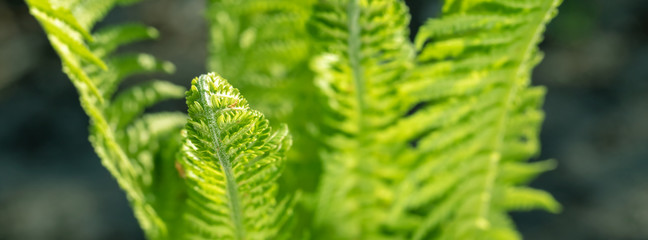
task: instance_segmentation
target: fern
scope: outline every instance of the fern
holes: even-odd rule
[[[536,47],[546,24],[554,15],[560,0],[545,1],[447,1],[443,10],[444,18],[431,20],[422,27],[415,40],[418,66],[399,88],[403,95],[410,96],[410,105],[425,103],[418,111],[400,121],[392,131],[399,141],[417,141],[412,156],[405,157],[414,171],[399,185],[392,215],[423,222],[413,232],[413,239],[470,239],[486,236],[490,238],[519,238],[506,212],[510,210],[526,210],[536,208],[557,211],[559,206],[548,193],[519,186],[520,182],[511,180],[507,175],[527,178],[546,169],[550,162],[531,165],[523,163],[538,152],[538,135],[542,114],[540,107],[544,93],[542,87],[529,87],[531,70],[540,60],[541,56]],[[403,228],[394,222],[396,228]]]
[[[295,222],[299,225],[294,228],[297,235],[308,234],[311,225],[312,213],[310,207],[321,170],[319,166],[317,150],[321,142],[314,133],[318,131],[320,108],[317,104],[316,89],[311,83],[313,75],[308,66],[312,54],[307,27],[307,23],[312,13],[313,0],[209,0],[206,17],[209,22],[210,35],[208,69],[219,73],[228,79],[249,99],[250,103],[267,116],[271,123],[285,123],[289,125],[294,139],[294,145],[287,154],[286,170],[280,179],[282,195],[292,193],[297,190],[306,194],[297,212]]]
[[[92,27],[114,5],[128,3],[124,1],[77,1],[57,2],[60,6],[46,0],[29,0],[30,11],[43,26],[52,45],[62,59],[63,69],[79,92],[81,105],[90,118],[90,140],[105,167],[109,170],[126,193],[138,219],[147,236],[151,239],[165,238],[169,231],[167,224],[177,214],[175,210],[179,204],[174,200],[184,192],[184,186],[179,183],[179,179],[173,171],[175,151],[170,149],[178,149],[179,131],[185,122],[184,113],[153,113],[141,115],[145,108],[162,100],[183,97],[184,88],[162,81],[146,83],[130,88],[115,96],[114,92],[121,81],[131,75],[140,73],[161,71],[170,73],[174,70],[171,63],[158,61],[149,55],[142,54],[120,55],[111,54],[118,46],[136,41],[151,39],[157,37],[157,33],[154,29],[134,24],[123,25],[99,30],[94,34],[89,34]]]
[[[288,166],[282,182],[285,188],[290,190],[299,189],[313,192],[316,186],[317,177],[320,173],[317,167],[317,148],[319,141],[314,135],[319,117],[319,108],[316,102],[316,89],[311,83],[312,73],[308,67],[311,51],[309,37],[306,24],[311,14],[314,0],[209,0],[206,17],[211,23],[209,48],[208,69],[219,73],[231,81],[249,99],[251,104],[255,106],[269,118],[272,123],[288,123],[295,139],[295,145],[288,154]]]
[[[188,198],[184,215],[187,229],[182,239],[274,239],[278,234],[283,222],[287,221],[287,200],[275,204],[275,195],[277,188],[276,180],[281,172],[281,162],[285,151],[290,147],[291,141],[285,124],[279,131],[272,132],[268,122],[262,114],[249,108],[247,101],[240,96],[239,92],[218,75],[212,74],[202,76],[193,80],[191,89],[187,94],[187,104],[189,108],[189,121],[185,127],[187,136],[183,146],[184,154],[182,165],[186,172],[186,181],[188,188]]]
[[[545,89],[530,85],[530,73],[542,56],[537,48],[546,24],[554,15],[561,0],[446,0],[441,18],[431,19],[421,28],[413,42],[408,39],[409,13],[402,0],[321,0],[317,1],[209,0],[208,15],[211,36],[209,68],[232,80],[260,111],[252,110],[240,93],[222,77],[212,73],[193,79],[190,90],[157,79],[116,92],[121,82],[134,74],[174,71],[173,65],[143,53],[114,54],[121,45],[158,37],[157,30],[138,24],[126,24],[90,31],[113,6],[130,4],[136,1],[70,0],[66,1],[28,0],[31,12],[42,25],[80,97],[81,105],[90,118],[90,141],[104,164],[125,192],[148,239],[520,239],[508,211],[540,209],[556,212],[561,207],[548,193],[525,186],[533,177],[556,166],[553,160],[526,162],[539,152],[538,134],[543,117],[541,109]],[[144,113],[146,108],[161,101],[185,96],[189,115],[174,112]],[[296,190],[307,192],[296,217],[292,215]],[[295,132],[295,150],[289,151],[292,141],[287,125]],[[285,167],[288,173],[280,179]],[[322,172],[316,162],[321,160]]]
[[[392,193],[390,184],[386,182],[396,166],[395,153],[402,149],[407,142],[388,144],[381,135],[408,110],[398,103],[401,98],[395,88],[401,79],[414,65],[414,52],[412,47],[407,45],[408,25],[407,9],[404,3],[396,1],[326,1],[317,5],[311,25],[318,32],[316,49],[327,53],[315,60],[313,68],[317,74],[315,83],[322,93],[322,103],[326,109],[323,120],[324,124],[322,134],[326,147],[322,155],[324,171],[318,195],[317,221],[324,232],[333,233],[330,237],[336,239],[380,239],[380,221],[386,217],[384,209],[389,206]]]

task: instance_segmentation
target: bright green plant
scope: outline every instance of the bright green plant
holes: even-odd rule
[[[283,223],[289,218],[287,200],[277,204],[274,199],[277,188],[276,180],[280,174],[284,152],[291,146],[291,139],[285,126],[278,131],[272,131],[267,120],[261,113],[250,109],[245,99],[240,96],[239,92],[223,79],[215,74],[208,74],[193,80],[191,88],[187,94],[189,120],[185,128],[187,134],[183,147],[182,169],[187,187],[188,197],[183,213],[183,221],[185,225],[180,228],[181,239],[267,239],[276,237]]]
[[[160,101],[185,96],[183,88],[163,81],[145,82],[113,96],[121,80],[132,74],[156,71],[171,72],[174,66],[144,54],[112,54],[117,47],[131,42],[155,38],[157,31],[134,23],[91,31],[95,22],[116,4],[129,4],[134,1],[74,0],[27,0],[32,14],[39,20],[63,63],[63,68],[79,92],[81,104],[91,120],[91,141],[102,162],[123,188],[148,239],[275,239],[279,238],[350,239],[520,239],[507,211],[540,208],[555,212],[561,207],[548,193],[524,186],[536,175],[554,167],[554,161],[526,162],[538,153],[538,133],[543,117],[541,106],[545,89],[530,85],[531,70],[542,59],[537,47],[547,22],[554,16],[560,0],[445,0],[441,18],[430,20],[420,28],[413,42],[409,40],[409,13],[403,0],[208,0],[207,18],[210,24],[209,68],[231,80],[260,112],[252,110],[240,93],[216,73],[195,78],[186,94],[189,116],[179,113],[144,113],[145,108]],[[294,148],[286,126],[294,134]],[[292,197],[297,192],[303,192],[303,198]]]

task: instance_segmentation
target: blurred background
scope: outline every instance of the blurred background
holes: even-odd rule
[[[566,0],[561,7],[558,17],[549,25],[541,48],[545,53],[545,59],[534,71],[534,84],[546,86],[548,90],[545,106],[546,118],[541,136],[542,146],[541,159],[556,158],[560,166],[554,171],[541,175],[531,185],[551,192],[564,206],[563,212],[555,215],[539,211],[512,214],[525,239],[648,239],[648,96],[648,0]],[[81,239],[144,239],[123,194],[108,172],[102,167],[87,139],[88,120],[79,105],[76,91],[61,70],[60,61],[50,46],[40,26],[31,16],[23,0],[0,0],[0,240]],[[164,78],[186,86],[193,77],[205,72],[207,33],[203,19],[204,1],[158,0],[145,2],[112,11],[102,24],[137,21],[156,27],[162,33],[159,40],[129,47],[175,62],[178,72]],[[432,0],[407,0],[412,12],[412,32],[429,17],[437,15],[441,2]],[[164,104],[168,108],[184,110],[183,101]]]

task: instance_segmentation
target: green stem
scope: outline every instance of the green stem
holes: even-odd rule
[[[492,197],[492,192],[498,172],[499,163],[502,157],[501,154],[504,143],[504,139],[509,118],[509,112],[519,89],[523,85],[516,83],[525,73],[524,71],[528,69],[526,65],[535,47],[543,32],[546,22],[551,18],[552,10],[559,4],[560,0],[551,0],[545,9],[545,13],[531,32],[525,46],[522,57],[521,57],[516,70],[513,76],[512,84],[507,92],[506,101],[497,128],[497,134],[493,152],[489,160],[488,168],[488,172],[486,176],[485,187],[482,197],[481,209],[477,220],[477,224],[483,227],[488,227],[488,223],[487,218]]]
[[[208,121],[209,130],[212,138],[212,150],[217,158],[226,178],[226,187],[229,204],[231,211],[231,218],[234,223],[235,230],[237,239],[245,239],[245,230],[243,226],[242,213],[236,179],[232,170],[230,156],[225,153],[225,149],[219,138],[221,134],[215,116],[215,112],[208,99],[211,95],[206,94],[209,90],[209,82],[206,80],[201,78],[198,83],[202,88],[201,99],[206,113],[205,115]]]
[[[363,114],[365,106],[364,97],[365,86],[364,85],[364,74],[360,59],[361,47],[361,30],[359,25],[360,9],[358,0],[350,0],[347,7],[347,13],[348,19],[347,23],[349,31],[348,44],[348,49],[347,51],[351,68],[353,75],[355,87],[356,99],[358,105],[357,108],[357,121],[359,128],[359,133],[362,134],[365,125],[363,123]]]

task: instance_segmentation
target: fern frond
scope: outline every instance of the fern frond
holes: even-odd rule
[[[95,34],[90,34],[93,27],[114,5],[128,4],[135,1],[97,0],[73,1],[28,0],[31,14],[42,24],[53,47],[61,58],[64,72],[67,74],[79,93],[81,105],[90,118],[90,140],[105,167],[110,171],[126,194],[145,233],[151,239],[164,239],[172,235],[170,225],[178,219],[178,200],[183,198],[184,186],[174,167],[176,153],[180,148],[180,131],[186,120],[184,114],[172,113],[142,114],[146,108],[162,100],[183,97],[184,88],[165,82],[157,81],[134,87],[114,97],[114,93],[121,81],[134,74],[145,72],[172,72],[174,67],[171,63],[155,60],[152,56],[143,54],[116,56],[112,55],[113,51],[121,45],[137,41],[154,38],[158,35],[154,29],[134,24],[98,29]]]
[[[388,144],[382,136],[384,131],[397,122],[407,111],[400,102],[396,86],[414,65],[414,51],[409,39],[407,6],[401,1],[380,0],[376,1],[322,1],[316,5],[310,25],[317,41],[315,49],[325,54],[315,59],[312,67],[316,73],[315,84],[321,93],[324,110],[321,137],[325,145],[322,154],[324,173],[321,179],[316,212],[316,219],[324,239],[375,239],[382,238],[380,223],[388,217],[384,209],[390,204],[393,197],[391,182],[403,172],[393,157],[406,146],[406,142]]]
[[[403,4],[398,1],[330,1],[316,5],[313,23],[323,50],[329,53],[315,62],[316,84],[324,96],[324,103],[327,109],[323,122],[328,126],[326,142],[329,148],[323,156],[325,172],[321,185],[318,213],[319,221],[338,231],[338,237],[352,239],[361,236],[425,239],[474,239],[481,234],[515,238],[513,226],[500,211],[530,208],[536,206],[556,211],[556,204],[549,195],[530,191],[494,199],[497,192],[509,193],[510,185],[520,184],[546,168],[540,165],[502,169],[502,166],[518,166],[538,152],[537,132],[543,116],[539,109],[543,95],[542,88],[528,88],[530,70],[540,60],[536,47],[546,23],[552,16],[559,1],[538,1],[515,5],[509,1],[450,1],[443,18],[430,20],[419,32],[414,45],[418,52],[415,68],[408,68],[408,44],[402,29],[406,29],[407,21],[402,21],[403,11],[393,15],[389,9],[371,7]],[[380,206],[391,209],[382,215]],[[382,15],[372,16],[374,10]],[[413,108],[411,115],[405,112]],[[511,204],[499,204],[500,200]]]
[[[251,109],[246,100],[226,80],[212,73],[193,79],[191,89],[187,94],[187,104],[190,118],[186,126],[186,139],[183,146],[184,155],[182,165],[186,174],[185,180],[188,187],[188,197],[184,215],[185,225],[188,229],[182,237],[188,239],[274,239],[287,212],[286,201],[278,204],[275,199],[277,188],[277,181],[282,169],[284,156],[291,144],[291,138],[285,125],[277,131],[272,131],[267,120],[261,113]]]
[[[317,150],[320,142],[315,133],[319,131],[319,108],[315,86],[312,83],[313,75],[308,67],[312,54],[311,38],[306,25],[311,16],[312,6],[316,0],[209,0],[206,17],[208,21],[210,33],[208,69],[218,73],[231,81],[247,98],[252,106],[261,112],[273,123],[286,123],[290,127],[295,144],[288,153],[285,171],[280,180],[281,189],[280,194],[293,192],[297,190],[302,191],[309,196],[302,199],[312,199],[311,195],[315,192],[321,170],[319,166]],[[294,228],[302,234],[308,234],[312,210],[303,206],[313,204],[301,202],[297,214],[300,218],[294,221],[300,226]]]
[[[529,165],[522,162],[537,154],[539,148],[537,136],[543,116],[540,109],[544,91],[538,87],[529,87],[531,69],[539,62],[540,54],[536,46],[541,39],[545,24],[554,16],[560,0],[538,0],[520,1],[498,0],[446,1],[442,18],[429,20],[419,31],[414,43],[418,52],[417,66],[399,88],[402,95],[407,96],[409,107],[415,109],[414,113],[402,119],[386,134],[385,138],[414,143],[410,150],[399,157],[415,171],[400,182],[390,214],[392,222],[387,225],[402,236],[415,239],[475,239],[490,235],[494,239],[519,239],[505,213],[509,210],[531,209],[537,207],[554,211],[558,209],[556,201],[545,192],[512,186],[521,184],[540,172],[551,168],[552,163],[540,163]],[[399,219],[418,219],[423,223],[415,228],[399,223]]]

